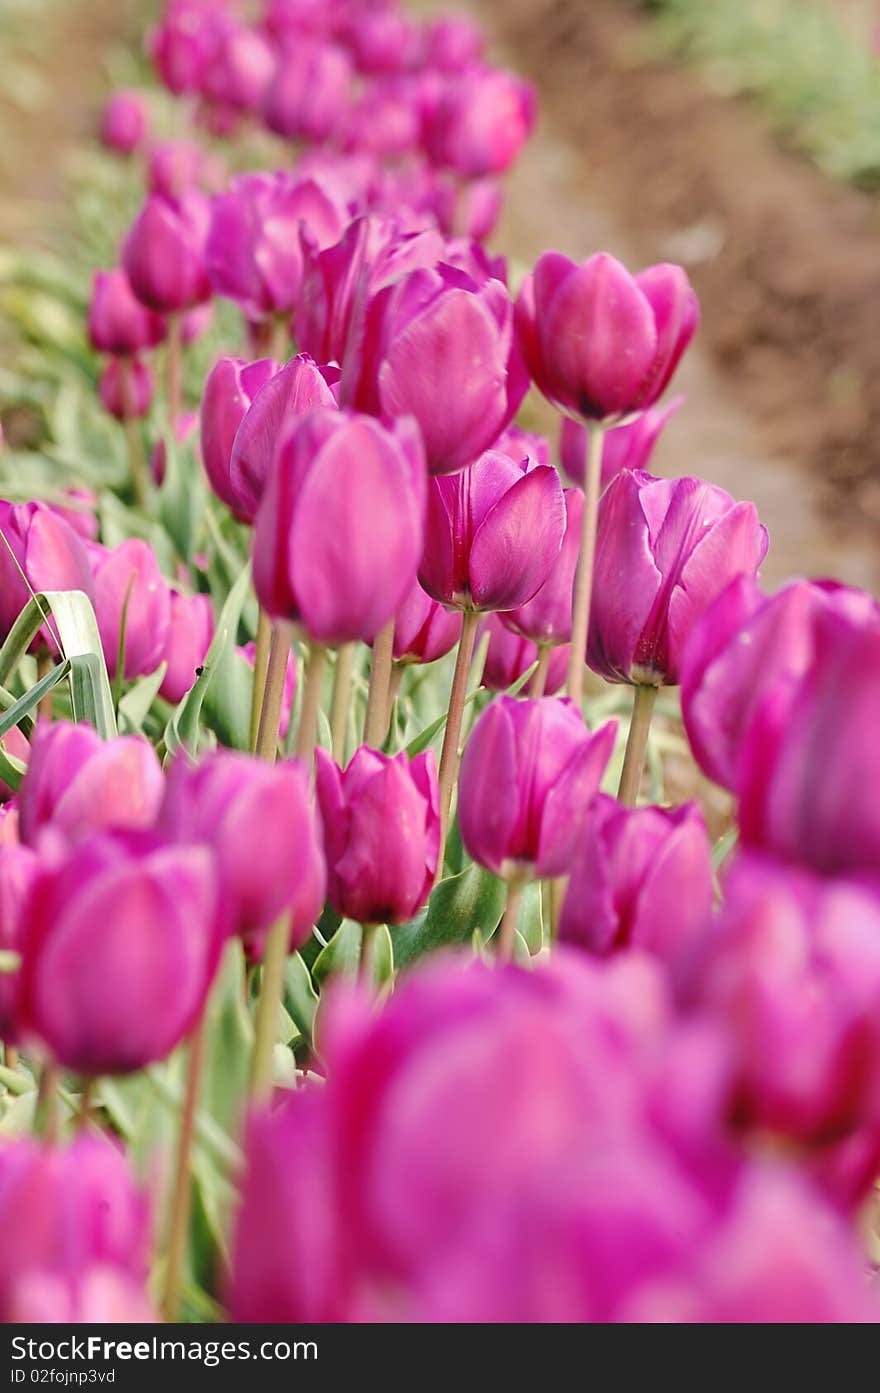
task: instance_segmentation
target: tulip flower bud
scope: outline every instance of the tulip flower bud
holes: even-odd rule
[[[612,721],[591,735],[577,710],[568,699],[542,698],[525,702],[502,696],[490,704],[478,719],[464,752],[460,775],[458,812],[462,841],[471,858],[504,878],[560,876],[569,872],[588,812],[614,747],[616,723]]]
[[[149,192],[170,199],[177,199],[193,189],[201,186],[206,167],[206,159],[201,147],[191,142],[179,141],[160,141],[151,146],[148,160],[147,183]]]
[[[341,236],[348,221],[346,207],[313,179],[296,179],[286,174],[253,173],[235,179],[229,192],[215,198],[206,252],[208,272],[214,291],[236,301],[249,321],[258,322],[275,315],[290,315],[295,308],[299,294],[303,262],[298,229],[303,225],[318,249],[332,246]]]
[[[684,272],[676,266],[658,265],[632,277],[618,261],[603,252],[578,265],[556,252],[547,252],[539,260],[532,275],[523,282],[516,308],[517,334],[530,373],[541,392],[564,411],[582,419],[612,423],[653,405],[661,396],[698,326],[699,305]]]
[[[487,240],[495,230],[504,205],[504,194],[500,183],[495,178],[475,179],[462,183],[457,178],[438,175],[433,202],[434,212],[442,231],[448,236],[459,236],[474,239],[479,242]]]
[[[145,829],[153,824],[163,795],[164,783],[161,767],[152,746],[140,736],[123,736],[104,742],[87,724],[39,723],[35,729],[28,771],[22,783],[19,796],[21,840],[27,845],[37,846],[42,832],[49,827],[73,844],[99,830]]]
[[[111,358],[101,372],[98,386],[99,398],[104,409],[118,420],[140,419],[147,415],[152,405],[155,388],[153,373],[147,364],[138,358],[126,359]]]
[[[318,143],[329,139],[342,127],[352,85],[352,68],[350,60],[343,49],[334,44],[305,39],[281,54],[274,74],[265,93],[263,113],[267,127],[281,136]]]
[[[129,232],[123,251],[123,262],[135,295],[147,306],[161,313],[175,313],[186,310],[210,298],[211,287],[205,262],[205,248],[210,220],[210,205],[203,195],[192,189],[174,199],[150,193]]]
[[[350,350],[343,364],[341,402],[384,416],[413,415],[421,427],[430,473],[453,474],[479,458],[511,420],[527,387],[511,334],[511,305],[505,285],[493,278],[480,285],[462,272],[441,266],[435,270],[417,270],[372,298],[365,311],[363,334],[352,335]]]
[[[34,502],[16,505],[0,500],[0,528],[6,544],[0,546],[0,633],[5,638],[22,609],[28,604],[32,592],[60,590],[81,590],[91,599],[95,593],[85,543],[65,519],[47,505]],[[56,639],[50,628],[43,626],[34,646],[45,642],[53,653],[57,651]]]
[[[660,686],[677,684],[685,646],[700,615],[732,579],[740,575],[755,577],[767,551],[768,537],[752,503],[734,501],[724,490],[695,478],[657,479],[640,471],[624,471],[609,486],[599,504],[594,585],[587,650],[587,664],[608,681]]]
[[[357,639],[369,641],[396,612],[411,586],[422,547],[425,488],[424,458],[415,424],[403,419],[387,430],[368,417],[325,410],[309,413],[278,449],[257,516],[254,537],[254,581],[259,601],[268,614],[300,624],[311,639],[333,645]]]
[[[417,100],[412,84],[403,79],[386,77],[370,83],[348,113],[348,124],[343,144],[346,151],[371,153],[386,160],[397,159],[411,155],[418,147],[421,124]]]
[[[429,113],[425,137],[427,153],[436,164],[450,167],[464,179],[504,173],[515,162],[535,123],[537,107],[534,89],[511,72],[490,68],[478,68],[448,79]]]
[[[537,662],[540,655],[536,644],[514,633],[506,627],[501,614],[489,613],[482,622],[479,631],[480,637],[488,632],[489,640],[481,684],[490,691],[505,692]],[[552,648],[546,679],[545,691],[549,696],[556,693],[565,685],[569,652],[568,644]]]
[[[671,810],[654,807],[625,808],[612,799],[600,795],[591,809],[575,858],[559,926],[560,940],[577,944],[594,953],[605,954],[628,948],[647,950],[669,963],[688,948],[709,918],[713,894],[712,851],[701,812],[695,802]]]
[[[267,933],[282,914],[290,919],[290,950],[306,941],[324,905],[325,871],[320,836],[310,804],[308,780],[304,767],[294,760],[272,765],[247,755],[218,750],[193,767],[181,758],[172,765],[161,822],[167,833],[184,842],[205,843],[215,854],[220,907],[225,927],[241,936],[250,959],[261,959]]]
[[[132,354],[156,346],[165,337],[166,327],[163,318],[148,309],[135,297],[124,269],[120,267],[109,271],[95,272],[88,322],[89,335],[92,346],[98,351],[116,355]]]
[[[571,640],[573,589],[579,554],[581,525],[584,497],[580,489],[568,489],[563,492],[566,514],[565,531],[560,551],[543,585],[525,604],[505,614],[504,621],[511,629],[538,644],[566,644]]]
[[[404,753],[390,757],[362,745],[343,772],[323,750],[317,750],[316,792],[323,825],[328,878],[328,899],[341,915],[366,924],[397,924],[411,919],[428,900],[437,870],[441,834],[436,761],[432,750],[410,761]]]
[[[171,602],[167,584],[161,574],[155,554],[149,544],[139,539],[127,539],[111,550],[93,544],[90,550],[94,580],[95,611],[107,668],[111,679],[115,678],[121,655],[123,659],[123,677],[127,681],[154,671],[163,660],[169,636]]]
[[[429,25],[427,36],[426,65],[455,75],[481,60],[485,46],[485,36],[479,25],[461,15],[450,15],[437,19]]]
[[[260,111],[269,82],[275,71],[276,59],[272,47],[264,35],[256,29],[232,22],[221,31],[200,77],[199,88],[204,97],[236,111]]]
[[[147,134],[148,116],[145,101],[139,93],[131,91],[118,91],[108,99],[101,114],[100,135],[102,143],[109,149],[124,155],[132,154],[143,145]]]
[[[111,835],[100,833],[84,840],[64,857],[45,859],[26,902],[18,1005],[23,1036],[40,1041],[61,1065],[86,1075],[130,1073],[167,1056],[191,1030],[203,1007],[218,962],[223,939],[219,933],[213,857],[205,847],[161,845],[148,834]]]
[[[555,470],[546,466],[528,467],[528,461],[519,464],[490,450],[460,475],[429,479],[425,545],[418,576],[427,593],[444,605],[467,610],[509,610],[524,604],[540,590],[558,559],[565,531],[566,511],[562,488]]]
[[[160,435],[156,440],[150,453],[150,471],[156,487],[161,488],[165,479],[168,460],[167,440],[165,435]],[[184,445],[194,433],[199,424],[199,413],[187,411],[179,414],[173,423],[173,437],[176,445]]]
[[[684,405],[685,397],[677,396],[662,407],[649,408],[628,424],[607,431],[604,437],[601,473],[601,485],[603,489],[623,470],[646,470],[656,443],[669,420]],[[560,459],[563,470],[570,480],[583,488],[585,480],[589,428],[570,417],[563,417],[561,425],[559,441]]]
[[[214,634],[214,614],[210,596],[201,594],[187,596],[172,588],[170,592],[170,613],[168,634],[163,659],[168,664],[158,693],[166,700],[174,704],[180,702],[196,681],[198,669],[203,662]]]
[[[20,954],[22,945],[22,917],[23,907],[39,868],[39,858],[31,848],[14,843],[0,843],[0,950]],[[18,982],[18,971],[0,973],[0,1038],[8,1045],[17,1043],[19,1036],[16,1005]]]
[[[240,517],[237,507],[238,496],[232,485],[230,474],[230,464],[236,432],[258,392],[282,367],[270,358],[248,364],[243,359],[219,358],[207,377],[202,398],[200,419],[202,460],[211,486],[216,495]],[[266,454],[271,450],[271,442],[267,441]]]
[[[148,1194],[138,1186],[121,1150],[105,1136],[90,1131],[81,1133],[68,1147],[48,1146],[27,1138],[4,1138],[0,1148],[0,1230],[16,1232],[16,1243],[5,1245],[0,1272],[0,1320],[6,1323],[142,1322],[156,1320],[145,1291],[149,1269],[152,1226]]]
[[[161,82],[175,95],[197,93],[216,38],[215,20],[208,7],[199,0],[176,0],[167,9],[162,22],[149,34],[147,48]]]
[[[397,612],[394,631],[393,656],[395,661],[406,663],[430,663],[448,653],[459,640],[462,626],[461,613],[451,613],[429,597],[419,583],[415,581]]]

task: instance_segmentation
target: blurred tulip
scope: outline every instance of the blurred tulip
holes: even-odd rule
[[[695,478],[657,479],[642,471],[625,471],[611,483],[600,501],[592,604],[587,650],[587,664],[608,681],[658,686],[678,684],[683,650],[698,619],[724,587],[738,575],[755,577],[767,551],[768,538],[751,502],[736,502],[720,488]]]
[[[357,639],[368,641],[393,617],[412,583],[422,546],[425,485],[424,460],[417,432],[412,422],[398,421],[390,431],[366,417],[326,410],[310,412],[288,437],[276,455],[257,516],[254,535],[254,581],[260,604],[271,617],[299,623],[312,640],[333,645]]]
[[[489,641],[481,684],[489,690],[504,692],[539,660],[539,652],[536,644],[514,633],[505,626],[501,614],[489,613],[481,623],[480,635],[489,633]],[[568,645],[552,648],[545,684],[545,694],[550,695],[557,693],[565,683],[569,652]]]
[[[104,409],[118,420],[140,419],[147,415],[152,405],[155,388],[153,373],[148,365],[138,358],[126,359],[111,358],[106,364],[101,373],[98,386],[99,398]]]
[[[491,703],[481,715],[466,746],[461,766],[458,812],[462,840],[469,855],[481,865],[505,878],[562,876],[570,870],[587,815],[613,750],[616,722],[610,722],[591,735],[573,704],[553,697],[524,702],[502,696]]]
[[[22,917],[24,904],[39,869],[39,858],[31,848],[14,843],[0,843],[0,951],[17,954],[21,953],[23,928]],[[0,1037],[6,1046],[17,1044],[19,1037],[18,1013],[16,1007],[18,979],[18,970],[0,973]]]
[[[106,103],[101,114],[100,127],[101,142],[108,148],[124,155],[131,155],[142,146],[146,138],[148,125],[148,113],[143,95],[133,91],[119,91],[112,94]]]
[[[210,206],[207,199],[195,190],[191,189],[176,198],[169,198],[150,193],[129,232],[124,246],[123,263],[135,295],[147,306],[161,313],[180,313],[210,298],[211,288],[205,261],[205,249],[210,221]]]
[[[416,96],[411,84],[402,79],[384,78],[368,84],[359,98],[350,108],[344,142],[345,150],[368,152],[385,159],[403,158],[418,147],[421,125]]]
[[[461,614],[449,612],[428,596],[416,580],[396,613],[394,633],[393,656],[395,661],[406,663],[430,663],[448,653],[459,640],[462,624]]]
[[[478,24],[462,15],[452,14],[438,18],[430,24],[427,34],[426,62],[429,66],[456,74],[480,60],[485,46],[485,38],[482,30]]]
[[[658,264],[632,277],[616,259],[603,252],[578,265],[556,252],[547,252],[539,259],[533,275],[524,280],[517,303],[516,322],[521,347],[530,373],[542,393],[563,411],[585,420],[611,423],[653,405],[667,386],[699,323],[699,305],[684,272],[678,267]]]
[[[199,89],[205,97],[238,111],[254,112],[261,109],[266,90],[275,70],[276,58],[270,43],[258,29],[231,21],[219,34],[200,76]]]
[[[445,179],[440,176],[437,181],[433,206],[440,227],[449,236],[463,236],[481,241],[489,238],[495,230],[504,205],[504,192],[496,178],[472,179],[463,183],[454,177]]]
[[[505,624],[516,632],[538,644],[566,644],[571,640],[573,589],[578,560],[584,497],[580,489],[565,489],[564,496],[566,518],[564,535],[560,551],[543,585],[526,603],[506,613],[504,617]]]
[[[155,554],[147,542],[131,538],[110,550],[93,544],[90,550],[94,580],[94,599],[97,621],[108,672],[112,680],[116,677],[121,655],[123,659],[123,677],[127,681],[154,671],[163,660],[169,637],[171,604],[168,586],[160,572]]]
[[[175,95],[194,93],[199,89],[215,38],[210,6],[201,0],[174,0],[173,4],[168,5],[162,21],[148,37],[148,50],[161,82]]]
[[[94,276],[88,323],[90,342],[97,351],[117,355],[133,354],[156,346],[165,337],[166,327],[163,318],[148,309],[134,296],[125,269],[119,267],[109,271],[97,271]]]
[[[202,460],[213,491],[236,515],[241,516],[237,506],[238,496],[232,485],[230,467],[233,445],[238,428],[258,392],[282,367],[272,359],[262,359],[249,364],[242,359],[224,357],[216,361],[206,380],[202,397],[200,421]],[[271,441],[267,441],[267,455],[271,447]]]
[[[158,693],[166,700],[174,704],[180,702],[196,681],[198,668],[203,663],[214,634],[214,614],[210,596],[201,594],[185,595],[171,587],[169,627],[163,660],[168,665]]]
[[[390,757],[362,745],[343,772],[323,750],[317,750],[316,791],[323,825],[328,877],[328,899],[341,915],[366,924],[396,924],[410,920],[427,901],[437,870],[441,835],[436,763],[432,750],[410,761],[404,753]]]
[[[64,502],[53,505],[53,510],[66,521],[83,540],[95,541],[98,530],[98,522],[95,512],[98,501],[98,495],[91,489],[68,488],[63,491]]]
[[[610,430],[604,435],[600,486],[604,489],[622,470],[646,470],[658,439],[668,422],[680,409],[686,399],[682,395],[671,399],[665,406],[649,408],[628,424]],[[562,417],[559,442],[561,464],[564,472],[571,481],[583,487],[585,482],[589,427],[569,417]]]
[[[521,463],[527,459],[535,464],[551,466],[553,462],[549,441],[543,436],[513,425],[507,428],[492,445],[492,452],[504,454],[516,463]]]
[[[377,7],[374,11],[366,8],[355,15],[344,30],[344,36],[359,72],[368,75],[398,72],[410,66],[417,60],[420,43],[418,28],[411,19],[392,8]]]
[[[342,128],[352,86],[352,65],[345,51],[337,45],[305,39],[282,52],[264,98],[264,119],[269,129],[284,137],[318,143],[329,139]]]
[[[513,73],[493,68],[474,68],[461,75],[450,76],[428,115],[426,134],[426,148],[432,160],[439,165],[450,167],[467,180],[502,173],[514,163],[530,134],[536,120],[536,99],[534,89]]]
[[[465,610],[508,610],[524,604],[539,591],[559,558],[565,530],[565,503],[557,472],[550,467],[516,464],[506,456],[490,451],[482,455],[472,467],[451,477],[434,478],[429,481],[425,547],[418,575],[428,594],[443,604]]]
[[[20,613],[29,602],[32,592],[80,590],[93,600],[94,588],[85,543],[64,518],[47,505],[35,502],[17,505],[0,500],[0,531],[6,543],[0,547],[0,633],[4,639]],[[58,651],[55,637],[45,625],[33,647],[40,642],[47,644],[52,652]]]
[[[150,453],[150,472],[157,488],[161,488],[165,480],[168,461],[168,443],[166,435],[160,435],[156,440]],[[173,438],[176,446],[184,446],[193,435],[199,425],[199,413],[186,411],[178,415],[173,424]]]

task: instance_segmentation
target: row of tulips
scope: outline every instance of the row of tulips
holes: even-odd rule
[[[463,19],[416,23],[389,0],[267,0],[249,21],[230,0],[168,0],[148,52],[194,139],[156,142],[148,130],[156,98],[117,93],[102,117],[104,143],[141,163],[148,193],[111,269],[96,274],[87,329],[104,365],[100,399],[125,425],[131,460],[131,536],[105,546],[104,513],[73,479],[65,500],[1,506],[2,635],[35,592],[80,591],[91,604],[118,711],[134,731],[105,739],[42,708],[4,737],[9,797],[0,816],[0,1019],[6,1091],[31,1100],[36,1138],[0,1141],[0,1227],[16,1236],[0,1267],[0,1312],[6,1320],[231,1319],[242,1321],[876,1321],[879,1311],[858,1226],[880,1169],[880,750],[871,719],[880,696],[880,609],[866,593],[801,579],[768,596],[757,579],[769,541],[753,507],[698,478],[653,478],[650,451],[683,400],[663,398],[699,324],[696,298],[681,268],[662,264],[633,275],[605,252],[578,263],[548,251],[513,293],[504,263],[483,246],[501,202],[497,177],[513,163],[534,119],[533,95],[518,78],[486,64],[482,33]],[[735,799],[736,821],[714,849],[700,805],[641,802],[652,717],[660,690],[680,686],[684,727],[698,769]],[[220,344],[193,414],[184,361],[215,297],[240,309],[239,342]],[[159,535],[172,460],[211,491],[193,549]],[[142,1084],[169,1095],[179,1116],[175,1153],[136,1127]],[[561,412],[557,450],[518,417],[532,385]],[[226,749],[207,699],[229,700],[244,674],[248,722]],[[299,148],[272,147],[283,170],[226,173],[267,129]],[[32,647],[41,666],[65,656],[49,614]],[[165,371],[163,432],[147,417],[159,354]],[[231,559],[251,568],[254,596],[234,609]],[[401,712],[426,718],[412,739]]]

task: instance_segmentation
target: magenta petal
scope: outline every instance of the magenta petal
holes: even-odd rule
[[[528,601],[544,583],[559,555],[565,530],[566,512],[562,488],[555,470],[540,465],[508,489],[483,520],[475,535],[470,555],[470,589],[477,609],[512,609]]]
[[[610,721],[594,734],[575,755],[567,767],[552,785],[544,801],[541,819],[538,852],[535,862],[535,874],[541,878],[556,877],[570,871],[576,846],[582,834],[584,823],[614,749],[617,721]]]
[[[499,874],[506,856],[507,848],[517,819],[516,780],[517,757],[513,724],[503,704],[495,701],[484,712],[473,731],[464,752],[459,783],[458,819],[463,843],[469,855],[480,864]]]

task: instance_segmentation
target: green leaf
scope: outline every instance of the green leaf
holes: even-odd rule
[[[215,682],[211,683],[206,694],[203,709],[203,720],[216,735],[220,743],[228,748],[248,751],[250,746],[250,712],[254,675],[252,667],[233,645],[229,645],[220,659]]]
[[[0,746],[0,780],[8,786],[13,792],[17,791],[26,772],[26,764],[11,756]]]
[[[362,933],[361,924],[349,919],[344,919],[333,936],[317,956],[312,966],[312,976],[319,985],[332,974],[356,975],[360,960]]]
[[[517,931],[527,947],[529,955],[535,956],[543,948],[543,929],[541,891],[541,881],[532,881],[523,887],[517,922]]]
[[[197,750],[200,713],[208,691],[215,677],[226,649],[234,644],[242,609],[250,583],[250,565],[247,563],[230,591],[219,616],[214,637],[203,662],[201,673],[190,691],[176,708],[165,729],[164,744],[168,753],[172,754],[182,747],[194,754]]]
[[[82,591],[48,592],[33,596],[17,618],[0,650],[0,682],[5,684],[49,616],[63,655],[70,665],[69,671],[73,714],[76,721],[89,720],[104,740],[116,735],[116,723],[111,690],[95,615],[90,600]]]
[[[127,731],[134,733],[142,733],[145,721],[159,690],[167,670],[167,663],[163,662],[156,671],[142,678],[132,685],[121,698],[118,709],[121,722]]]
[[[246,1097],[253,1043],[253,1027],[246,1003],[246,963],[240,939],[234,937],[226,946],[220,972],[208,1000],[204,1073],[201,1095],[201,1109],[227,1133],[235,1134],[240,1126],[242,1102]]]
[[[284,1005],[299,1034],[309,1042],[312,1038],[314,1020],[319,998],[312,981],[311,975],[300,953],[294,952],[289,957],[285,965],[284,984]]]
[[[408,966],[426,953],[451,945],[471,943],[475,931],[479,931],[484,942],[494,933],[503,914],[506,896],[505,883],[476,865],[470,865],[461,873],[440,882],[432,893],[427,909],[406,924],[393,927],[394,958],[398,970]]]
[[[18,726],[50,691],[70,672],[70,665],[66,660],[54,668],[8,708],[0,719],[0,740],[14,727]]]

